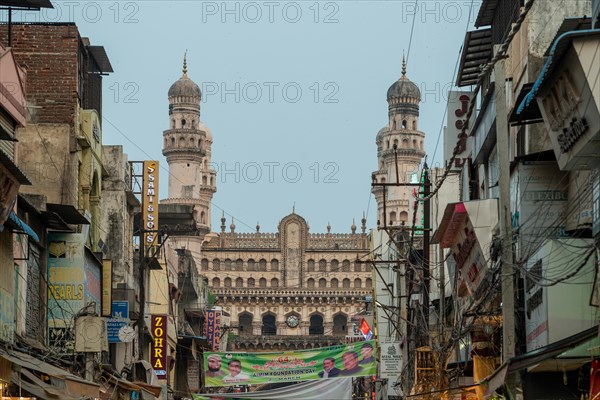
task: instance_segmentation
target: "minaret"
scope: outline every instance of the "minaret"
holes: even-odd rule
[[[395,152],[397,152],[398,174],[398,182],[419,182],[420,178],[419,166],[425,154],[424,149],[424,141],[425,133],[419,130],[418,123],[419,117],[420,91],[418,87],[406,77],[406,63],[403,56],[402,67],[402,76],[391,85],[387,92],[388,112],[389,122],[379,132],[376,137],[378,161],[378,170],[372,173],[374,183],[396,183],[396,177]],[[386,219],[387,225],[399,225],[403,220],[407,226],[412,226],[414,196],[412,194],[415,187],[405,186],[388,186],[386,194]],[[384,187],[374,187],[373,191],[378,205],[378,214],[377,218],[383,227],[384,222],[383,209]],[[417,224],[421,223],[419,218]]]
[[[211,203],[213,195],[216,191],[216,172],[210,168],[212,137],[210,130],[203,124],[200,118],[200,110],[201,92],[199,86],[187,76],[187,60],[184,54],[182,77],[175,82],[168,91],[169,111],[169,129],[164,131],[163,154],[166,158],[169,166],[169,197],[162,203],[193,205],[196,214],[197,226],[201,232],[208,233],[211,227]]]

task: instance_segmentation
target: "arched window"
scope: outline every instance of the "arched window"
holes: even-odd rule
[[[265,259],[261,259],[259,262],[259,270],[262,271],[267,271],[267,261]]]
[[[362,284],[362,282],[360,278],[356,278],[354,281],[354,287],[357,288],[361,288]]]
[[[208,177],[204,176],[202,178],[202,183],[203,185],[207,185],[207,178]]]
[[[205,218],[205,212],[203,211],[201,211],[200,217],[200,221],[203,225],[204,224],[206,223]]]
[[[333,334],[336,335],[347,335],[347,316],[343,314],[338,314],[334,316],[333,321]]]
[[[274,287],[275,288],[279,286],[279,282],[277,278],[273,278],[272,280],[271,278],[271,287]]]
[[[402,129],[407,129],[407,122],[408,121],[404,120],[402,122]]]
[[[265,336],[270,335],[275,335],[277,334],[276,323],[276,319],[275,315],[271,314],[267,314],[263,316],[262,321],[261,334]]]
[[[330,264],[331,266],[331,271],[334,272],[338,272],[339,268],[339,261],[337,259],[333,259]]]
[[[320,280],[319,278],[319,288],[326,288],[326,280],[325,278],[321,278]]]
[[[394,139],[393,144],[397,149],[398,147],[398,140],[396,139]]]
[[[255,260],[253,259],[249,259],[247,263],[247,271],[255,271]]]
[[[174,129],[175,127],[175,119],[172,119],[171,122],[171,128]]]
[[[208,269],[209,263],[208,259],[204,258],[201,261],[201,267],[202,271],[207,271]]]
[[[277,259],[273,259],[272,261],[271,259],[271,271],[278,271],[279,269],[279,263]]]
[[[362,265],[360,261],[358,260],[356,260],[354,264],[354,271],[357,272],[361,272],[362,270]]]
[[[417,140],[413,140],[413,148],[415,149],[419,148],[417,146]]]
[[[350,288],[350,279],[346,278],[343,281],[343,288]]]
[[[252,335],[252,326],[253,318],[252,314],[248,313],[243,313],[239,315],[239,320],[238,327],[239,335]]]
[[[338,288],[338,284],[339,284],[337,279],[335,278],[334,277],[331,281],[331,288]]]
[[[406,211],[402,211],[401,213],[400,211],[400,221],[405,222],[409,221],[408,220],[408,213]]]
[[[388,139],[386,142],[386,149],[390,149],[390,142]]]
[[[241,259],[237,259],[236,261],[236,265],[235,270],[238,271],[243,271],[243,260]]]
[[[182,128],[185,128],[186,126],[186,121],[187,120],[183,119],[182,118],[181,123]]]
[[[253,278],[249,278],[247,282],[248,287],[255,287],[255,279]]]
[[[407,139],[404,139],[402,142],[402,148],[407,149],[409,145],[408,143],[409,143]]]
[[[220,259],[215,258],[212,263],[213,265],[213,270],[215,271],[219,271],[220,269]]]
[[[350,261],[348,260],[343,260],[342,265],[342,272],[350,272]]]
[[[319,271],[322,272],[326,272],[327,268],[327,261],[325,259],[321,259],[319,262]]]
[[[321,315],[317,314],[313,314],[310,318],[309,335],[323,335],[324,333],[323,318]]]
[[[213,278],[212,282],[212,286],[215,288],[219,288],[220,286],[220,279],[218,277],[214,277],[216,278]]]
[[[313,278],[309,278],[307,281],[307,287],[310,288],[314,288],[315,286],[315,280]]]
[[[381,178],[381,183],[386,183],[386,178],[384,177]]]
[[[390,212],[390,217],[389,215],[390,221],[390,225],[393,225],[396,220],[396,213],[397,212],[394,211]]]
[[[260,278],[259,281],[259,287],[262,288],[266,288],[267,286],[267,282],[265,278]]]
[[[224,286],[227,287],[231,287],[232,285],[232,283],[231,278],[227,277],[228,278],[225,278],[224,282]]]
[[[423,145],[423,141],[420,141],[420,149],[423,150],[424,149]]]
[[[412,123],[412,128],[413,130],[417,130],[417,122],[415,119]]]
[[[232,269],[232,262],[231,260],[227,258],[224,262],[224,267],[225,271],[231,271]]]
[[[315,270],[315,261],[311,259],[307,261],[307,271],[310,272],[314,272]]]
[[[365,282],[365,287],[368,288],[372,288],[372,280],[371,278],[367,278]]]
[[[190,137],[189,141],[189,145],[190,147],[194,147],[195,143],[195,142],[194,138]]]
[[[238,288],[244,287],[243,286],[243,280],[242,278],[238,278],[237,277],[235,286]]]
[[[185,147],[185,139],[182,135],[179,139],[178,147]]]

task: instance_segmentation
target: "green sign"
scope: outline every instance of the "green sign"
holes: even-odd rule
[[[370,376],[376,374],[376,365],[374,353],[375,341],[372,340],[316,349],[265,353],[204,352],[204,374],[206,387],[218,387],[281,382],[297,382],[301,381],[349,377]]]

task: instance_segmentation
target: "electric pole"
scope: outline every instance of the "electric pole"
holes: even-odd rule
[[[513,269],[512,230],[510,199],[510,186],[509,131],[506,107],[506,91],[505,62],[503,58],[495,64],[496,120],[496,129],[499,164],[499,218],[502,248],[501,255],[502,310],[503,324],[503,363],[515,356],[515,298]],[[512,393],[511,398],[515,395],[514,385],[507,385]]]

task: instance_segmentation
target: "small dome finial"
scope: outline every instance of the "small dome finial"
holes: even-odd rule
[[[186,76],[187,78],[187,48],[184,53],[183,68],[182,73],[183,71],[183,76]]]
[[[406,61],[404,51],[403,51],[402,68],[402,76],[404,77],[406,74]]]

